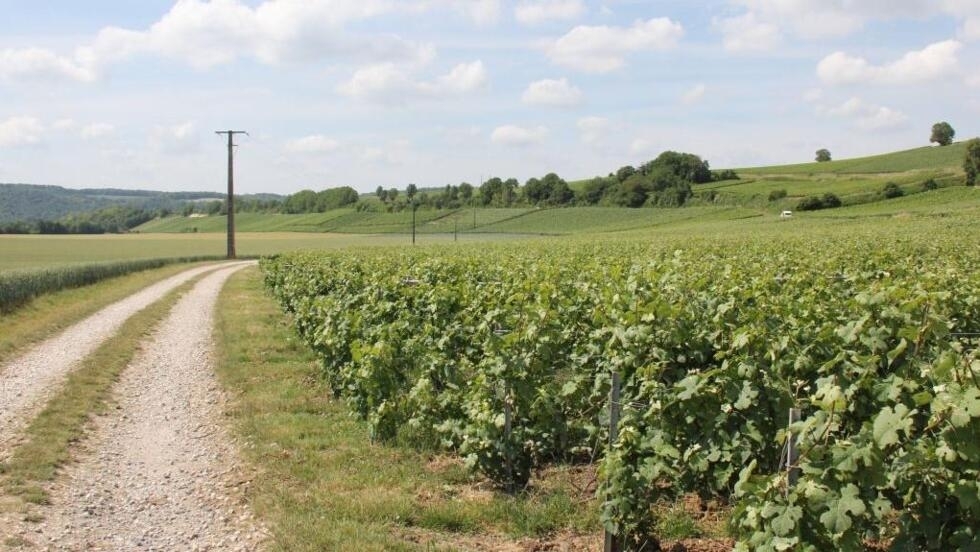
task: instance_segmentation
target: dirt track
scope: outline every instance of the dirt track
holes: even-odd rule
[[[11,447],[15,445],[23,428],[45,404],[67,375],[86,357],[117,332],[124,322],[136,313],[198,275],[216,269],[215,264],[188,270],[159,282],[107,307],[38,345],[26,353],[0,367],[0,461],[8,456]]]
[[[98,420],[90,438],[80,445],[78,462],[68,467],[51,490],[52,505],[37,509],[45,520],[37,524],[17,523],[16,535],[42,550],[255,550],[263,537],[243,502],[240,490],[247,482],[237,462],[237,448],[220,421],[223,400],[213,369],[212,336],[214,306],[222,286],[232,274],[247,264],[225,266],[204,277],[177,304],[152,337],[145,343],[114,389],[118,409]]]

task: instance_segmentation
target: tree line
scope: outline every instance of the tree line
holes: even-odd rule
[[[413,207],[424,207],[440,209],[453,209],[470,206],[507,208],[512,207],[609,206],[636,208],[646,206],[678,207],[683,205],[693,196],[692,185],[721,180],[738,179],[737,174],[731,170],[712,172],[708,162],[693,154],[669,151],[638,167],[627,165],[604,177],[597,177],[587,182],[579,189],[573,190],[565,180],[553,172],[540,177],[529,178],[522,186],[516,178],[492,177],[478,186],[465,182],[440,189],[419,190],[416,185],[410,184],[404,189],[378,187],[374,193],[377,200],[374,204],[362,201],[357,207],[361,209],[379,209],[391,212]]]

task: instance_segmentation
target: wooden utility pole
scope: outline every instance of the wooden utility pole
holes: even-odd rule
[[[227,259],[236,259],[235,241],[234,212],[234,186],[233,153],[235,145],[233,138],[235,134],[242,134],[249,135],[244,131],[226,130],[228,131],[215,131],[219,135],[227,135],[228,159],[227,223]]]

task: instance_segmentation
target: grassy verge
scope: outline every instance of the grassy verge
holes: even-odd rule
[[[516,498],[497,493],[471,476],[456,459],[371,443],[366,426],[349,415],[346,405],[330,398],[330,392],[315,379],[315,360],[295,336],[273,300],[264,293],[258,269],[247,269],[233,276],[223,292],[217,317],[216,341],[219,354],[219,377],[234,397],[229,412],[245,441],[253,444],[245,452],[259,472],[251,492],[254,510],[269,526],[273,535],[272,550],[391,550],[470,549],[488,545],[498,549],[521,543],[518,549],[534,549],[535,544],[581,541],[581,550],[594,549],[599,536],[598,506],[588,488],[589,474],[570,468],[552,470],[531,492]]]
[[[28,347],[83,319],[110,304],[126,297],[149,285],[197,265],[182,264],[130,274],[80,288],[64,290],[39,297],[26,306],[13,313],[0,315],[0,324],[4,330],[0,334],[0,363],[11,358]]]
[[[63,386],[42,411],[27,427],[24,440],[0,466],[0,482],[5,493],[28,503],[45,504],[49,501],[45,485],[56,477],[58,468],[71,458],[71,445],[83,437],[91,417],[105,412],[111,405],[111,388],[140,349],[140,345],[167,314],[178,296],[195,284],[196,279],[181,286],[127,320],[116,335],[101,346],[68,376]]]

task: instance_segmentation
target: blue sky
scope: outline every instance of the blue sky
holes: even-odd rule
[[[223,141],[212,131],[231,128],[249,130],[238,151],[238,191],[288,193],[347,184],[366,192],[376,187],[435,186],[496,176],[525,179],[554,171],[567,179],[585,178],[649,160],[667,148],[700,154],[716,168],[809,161],[820,147],[840,158],[926,145],[932,123],[949,120],[961,140],[980,133],[980,0],[722,0],[705,2],[617,0],[233,0],[0,2],[0,182],[175,190],[221,190],[224,183]]]

